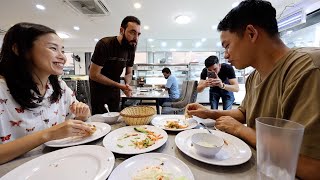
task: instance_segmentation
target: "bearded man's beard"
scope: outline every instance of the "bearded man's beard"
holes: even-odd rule
[[[137,41],[133,40],[129,42],[124,34],[121,42],[121,46],[122,45],[127,48],[131,50],[134,50],[135,52],[136,48],[136,47]],[[136,44],[132,44],[132,42],[136,43]]]

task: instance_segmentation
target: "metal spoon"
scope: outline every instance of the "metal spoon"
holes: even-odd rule
[[[208,128],[206,125],[201,122],[199,124],[204,128],[210,133],[212,134],[212,133]],[[215,130],[215,127],[214,128]]]
[[[110,116],[110,112],[107,104],[104,104],[105,109],[108,111],[108,116]]]
[[[212,134],[212,133],[206,125],[200,122],[199,124],[203,127],[211,134]],[[223,137],[224,144],[228,145],[228,143]],[[212,127],[214,128],[212,129],[217,130],[215,126]]]

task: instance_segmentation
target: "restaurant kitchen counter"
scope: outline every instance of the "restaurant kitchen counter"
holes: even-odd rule
[[[257,179],[256,152],[255,150],[251,148],[252,154],[251,158],[246,162],[240,165],[232,166],[220,166],[203,163],[192,158],[186,155],[178,149],[175,143],[175,139],[177,132],[168,132],[168,139],[166,143],[161,147],[151,152],[168,154],[174,156],[182,161],[189,167],[193,174],[196,180],[206,180],[217,179],[221,180],[238,179]],[[41,145],[33,150],[18,158],[7,163],[0,165],[0,177],[4,176],[7,173],[17,167],[27,162],[44,154],[57,150],[62,148],[58,148],[46,147],[45,145]],[[114,153],[115,161],[114,170],[120,163],[129,158],[133,155],[126,155],[118,154]],[[94,141],[86,144],[89,145],[95,145],[102,146],[103,138]],[[122,122],[112,125],[111,124],[112,130],[117,129],[126,125]]]

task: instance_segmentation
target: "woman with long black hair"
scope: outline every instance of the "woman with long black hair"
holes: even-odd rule
[[[62,41],[53,29],[47,27],[42,25],[29,23],[18,23],[9,29],[4,38],[0,56],[0,160],[0,164],[7,162],[23,154],[48,141],[73,136],[87,136],[91,130],[84,122],[90,114],[90,110],[88,105],[77,101],[74,94],[64,81],[58,79],[58,75],[63,74],[63,67],[66,61]]]

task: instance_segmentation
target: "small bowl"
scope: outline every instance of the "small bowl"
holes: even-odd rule
[[[93,122],[101,122],[109,124],[113,124],[117,122],[119,118],[120,114],[119,112],[111,112],[108,114],[109,113],[99,114],[94,115],[89,119]]]
[[[217,136],[213,134],[205,133],[195,133],[197,134],[193,134],[191,138],[192,143],[197,152],[198,153],[205,156],[212,156],[219,152],[224,144],[224,142],[222,138]]]

